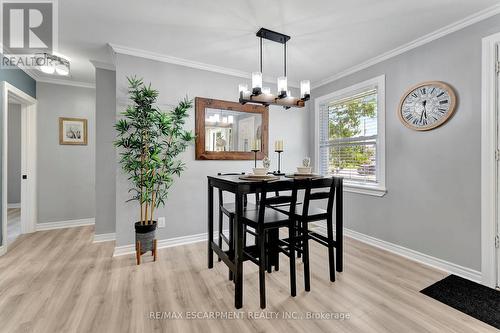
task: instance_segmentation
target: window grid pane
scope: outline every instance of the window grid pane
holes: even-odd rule
[[[320,172],[339,175],[354,183],[367,184],[377,184],[377,168],[376,164],[377,158],[377,89],[368,89],[365,91],[348,97],[331,101],[320,105]]]

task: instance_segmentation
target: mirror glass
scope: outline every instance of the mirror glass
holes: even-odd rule
[[[249,152],[253,149],[261,150],[262,134],[262,114],[258,113],[251,113],[229,110],[225,110],[213,108],[205,108],[205,151],[210,152]]]

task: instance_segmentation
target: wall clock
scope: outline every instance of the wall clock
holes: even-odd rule
[[[398,115],[402,123],[409,128],[420,131],[425,131],[433,129],[445,123],[454,113],[456,105],[456,96],[451,86],[443,82],[437,81],[427,81],[414,86],[407,90],[401,99],[398,110]]]

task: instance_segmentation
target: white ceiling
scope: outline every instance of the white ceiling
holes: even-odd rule
[[[110,62],[111,58],[107,43],[114,44],[249,72],[258,70],[258,40],[254,33],[262,26],[292,36],[288,44],[288,75],[291,81],[306,79],[317,81],[383,53],[491,6],[498,4],[498,0],[317,0],[304,1],[290,0],[169,0],[122,0],[118,1],[88,0],[59,0],[59,52],[71,59],[72,72],[70,80],[94,83],[94,70],[89,60]],[[280,44],[264,42],[264,75],[276,76],[282,73],[282,50]]]

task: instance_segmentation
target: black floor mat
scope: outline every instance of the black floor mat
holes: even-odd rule
[[[451,275],[420,291],[422,293],[454,308],[473,317],[499,329],[500,329],[500,291],[493,289],[454,275]]]

